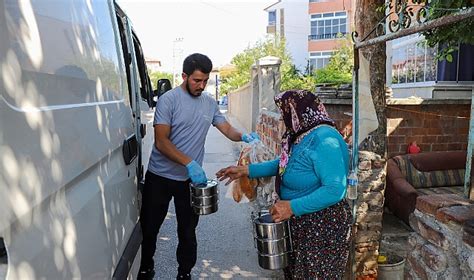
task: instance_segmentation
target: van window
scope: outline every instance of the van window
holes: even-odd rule
[[[68,105],[75,104],[97,104],[111,102],[116,102],[123,99],[123,88],[126,84],[120,70],[117,47],[119,43],[115,37],[113,18],[109,1],[66,0],[54,1],[28,1],[23,4],[15,0],[5,0],[5,10],[9,34],[9,48],[7,60],[14,65],[18,65],[20,72],[14,72],[16,84],[10,92],[7,90],[6,97],[10,103],[15,104],[15,94],[21,94],[31,96],[30,100],[33,106],[40,107]],[[29,5],[31,9],[25,8],[24,5]]]
[[[130,106],[132,106],[131,102],[132,98],[131,93],[132,95],[131,78],[130,72],[131,66],[131,57],[128,56],[129,51],[127,41],[127,37],[125,29],[124,23],[122,20],[121,15],[117,12],[116,18],[117,20],[118,30],[120,38],[121,45],[123,58],[123,61],[126,74],[126,82],[128,93],[126,97],[127,101],[127,104],[128,102]]]
[[[140,92],[143,99],[144,96],[150,96],[152,93],[152,88],[148,74],[144,56],[142,48],[138,38],[134,32],[133,37],[133,39],[138,70],[140,88]]]

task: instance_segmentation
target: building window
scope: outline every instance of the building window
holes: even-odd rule
[[[268,14],[268,25],[276,25],[276,11],[269,11]]]
[[[474,45],[465,44],[461,44],[458,46],[458,50],[452,53],[453,61],[449,62],[445,60],[438,61],[437,66],[437,75],[436,77],[437,81],[466,82],[469,82],[469,84],[473,84],[474,78],[474,63],[472,63],[474,60]],[[444,46],[443,44],[437,48],[443,48]]]
[[[472,82],[474,79],[474,64],[472,63],[474,55],[474,45],[460,44],[458,51],[453,52],[453,61],[449,62],[445,60],[436,61],[436,57],[438,48],[443,48],[443,45],[434,48],[428,47],[423,37],[415,34],[411,36],[400,38],[393,41],[392,50],[392,62],[391,67],[392,85],[399,85],[407,84],[414,85],[419,85],[424,82]]]
[[[343,11],[344,12],[335,12],[315,14],[311,14],[311,35],[309,35],[309,40],[332,39],[337,38],[339,33],[343,34],[343,35],[347,33],[347,13]]]
[[[436,49],[428,47],[422,37],[417,37],[406,40],[395,40],[392,50],[392,84],[397,84],[418,83],[436,81],[436,60],[435,62]]]
[[[330,59],[334,52],[330,51],[323,51],[321,52],[311,52],[309,58],[310,66],[309,64],[310,70],[310,72],[323,68],[328,64]]]

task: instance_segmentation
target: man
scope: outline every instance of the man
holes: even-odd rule
[[[207,94],[202,94],[207,84],[212,67],[212,62],[207,56],[196,53],[189,56],[184,60],[182,77],[183,81],[181,85],[167,92],[159,99],[156,107],[154,120],[155,142],[150,159],[143,192],[143,202],[140,220],[143,234],[141,267],[138,275],[139,279],[151,279],[154,275],[154,262],[153,258],[156,247],[157,234],[166,216],[171,198],[174,198],[178,231],[178,246],[176,252],[178,264],[178,272],[177,279],[191,279],[190,273],[196,262],[197,254],[197,244],[195,231],[199,218],[193,211],[190,204],[190,182],[197,184],[206,184],[207,178],[205,173],[201,166],[203,160],[205,139],[211,124],[232,141],[241,141],[250,142],[259,137],[255,133],[243,134],[229,124],[220,112],[215,100]]]

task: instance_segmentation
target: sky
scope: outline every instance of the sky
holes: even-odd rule
[[[195,52],[206,54],[213,62],[214,66],[220,66],[230,63],[232,57],[241,52],[246,48],[265,38],[266,34],[267,14],[263,9],[278,1],[273,0],[176,0],[118,0],[119,5],[123,8],[131,20],[135,31],[140,40],[146,57],[161,60],[163,71],[171,73],[175,71],[179,73],[182,67],[182,61],[188,55]]]

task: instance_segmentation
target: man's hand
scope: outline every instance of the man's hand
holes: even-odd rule
[[[290,204],[290,201],[285,200],[281,200],[277,202],[270,208],[270,213],[274,222],[278,222],[289,219],[293,214]]]
[[[255,132],[251,132],[251,133],[242,134],[242,136],[241,140],[247,143],[249,143],[256,140],[260,140],[260,139],[259,135]]]
[[[205,173],[201,166],[195,161],[193,159],[191,162],[186,165],[187,171],[192,183],[197,185],[200,184],[207,184],[207,178]]]

